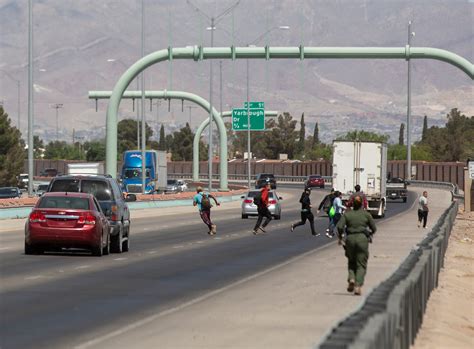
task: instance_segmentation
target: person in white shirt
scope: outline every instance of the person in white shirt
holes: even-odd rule
[[[423,228],[427,229],[426,228],[427,219],[429,210],[428,205],[428,195],[427,191],[424,191],[422,195],[419,199],[418,202],[418,227],[420,227],[422,222],[423,222]]]

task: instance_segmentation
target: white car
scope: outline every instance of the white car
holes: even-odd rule
[[[257,207],[254,203],[254,198],[261,190],[250,190],[246,195],[241,197],[243,199],[241,207],[242,207],[242,219],[246,219],[250,216],[258,216]],[[280,200],[282,200],[282,197],[279,197],[276,192],[272,190],[269,193],[269,204],[270,204],[268,208],[273,217],[278,221],[281,217],[281,207]]]
[[[165,192],[170,193],[184,192],[185,191],[188,189],[187,185],[184,181],[184,180],[169,179],[167,182],[167,184]]]

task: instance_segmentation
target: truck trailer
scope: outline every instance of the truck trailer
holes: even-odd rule
[[[68,163],[67,166],[67,174],[70,175],[99,175],[104,174],[104,164],[100,162],[96,162],[98,163]]]
[[[343,202],[349,199],[354,190],[355,185],[360,185],[361,189],[367,197],[368,205],[368,210],[373,216],[382,217],[385,215],[386,205],[386,183],[387,161],[387,144],[378,142],[342,141],[333,141],[333,187],[342,193],[342,198]]]

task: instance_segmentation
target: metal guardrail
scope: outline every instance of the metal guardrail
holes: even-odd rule
[[[282,182],[289,182],[302,183],[309,177],[305,176],[291,176],[275,175],[275,180]],[[231,181],[248,181],[248,174],[229,174],[227,178]],[[181,179],[192,179],[192,174],[184,173],[186,174],[180,174],[168,173],[168,178]],[[326,184],[332,184],[332,176],[322,176],[324,179]],[[200,180],[204,181],[209,179],[207,174],[200,174]],[[220,178],[220,174],[213,174],[213,178],[217,180]],[[255,181],[255,177],[252,175],[252,181]]]
[[[319,349],[340,348],[364,348],[375,349],[379,348],[408,349],[415,339],[422,322],[428,299],[431,292],[438,284],[438,274],[444,263],[444,258],[449,238],[458,210],[459,202],[454,200],[441,216],[431,231],[421,243],[412,251],[395,272],[372,291],[358,310],[351,314],[332,329],[318,345]],[[416,186],[446,188],[452,189],[453,198],[457,194],[457,188],[450,183],[411,181]]]

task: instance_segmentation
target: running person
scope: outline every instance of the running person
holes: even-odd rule
[[[268,208],[269,204],[269,192],[271,188],[271,184],[268,180],[264,186],[257,195],[256,199],[253,200],[257,206],[258,216],[256,224],[253,230],[254,235],[258,234],[258,229],[264,233],[266,233],[265,228],[269,223],[272,219],[272,216]],[[262,226],[261,224],[264,217],[266,218]]]
[[[311,189],[309,188],[305,188],[303,192],[299,201],[300,202],[302,206],[301,213],[301,221],[293,224],[291,226],[292,233],[297,226],[305,225],[307,219],[308,220],[309,220],[311,231],[313,236],[319,236],[320,234],[315,232],[314,223],[314,216],[312,212],[311,211],[311,204],[310,197]]]
[[[335,194],[335,198],[333,202],[333,206],[335,211],[335,214],[331,222],[330,227],[330,231],[325,234],[329,238],[333,238],[335,234],[334,230],[335,230],[337,224],[342,216],[343,212],[346,208],[342,203],[342,194],[340,191],[336,191]]]
[[[207,225],[209,229],[208,234],[211,235],[215,235],[216,233],[217,226],[211,222],[211,209],[212,205],[211,204],[210,199],[213,199],[217,206],[220,206],[220,204],[214,196],[208,193],[204,193],[202,187],[198,186],[196,189],[197,193],[193,199],[193,206],[198,206],[200,216],[203,222]]]
[[[332,188],[329,194],[324,197],[319,206],[317,210],[317,215],[323,208],[324,210],[328,216],[329,221],[328,223],[328,227],[326,230],[327,234],[330,230],[332,219],[329,213],[331,207],[332,207],[335,196],[335,190],[336,189]]]

